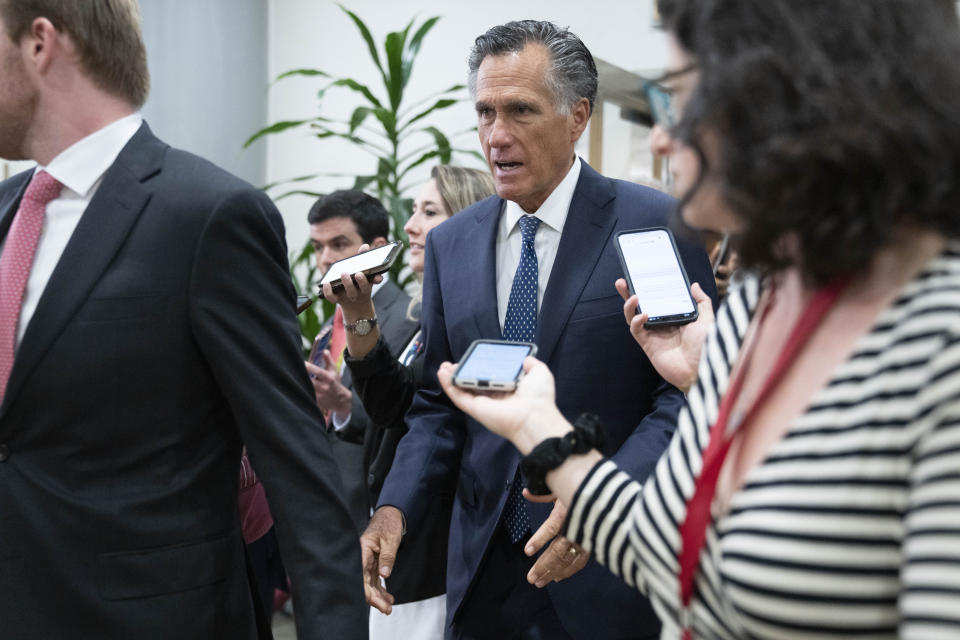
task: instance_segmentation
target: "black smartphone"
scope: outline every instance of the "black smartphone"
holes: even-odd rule
[[[649,314],[646,326],[652,327],[682,324],[694,321],[698,316],[697,306],[690,292],[690,283],[678,252],[672,233],[665,227],[651,228],[619,232],[615,238],[616,249],[631,293],[638,296],[638,312]]]
[[[308,359],[308,361],[317,366],[321,367],[325,366],[323,358],[323,351],[329,347],[332,335],[332,324],[322,328],[315,338]]]
[[[730,239],[729,234],[724,233],[720,242],[720,247],[718,253],[712,266],[714,276],[716,276],[718,268],[726,262],[730,252]]]
[[[313,304],[313,300],[311,297],[304,295],[297,295],[297,309],[296,313],[299,315]]]
[[[522,374],[522,365],[525,358],[536,354],[537,346],[531,343],[496,340],[475,340],[470,346],[460,362],[454,374],[453,383],[459,387],[481,391],[513,391]]]
[[[362,272],[369,278],[389,270],[401,251],[403,246],[402,242],[397,241],[341,260],[332,265],[319,283],[319,296],[323,297],[323,284],[329,283],[335,289],[342,288],[341,275],[345,273],[354,274]]]

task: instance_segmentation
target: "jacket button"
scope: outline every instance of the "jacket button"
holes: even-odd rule
[[[9,446],[6,444],[0,443],[0,462],[5,462],[9,457],[10,453]]]
[[[367,477],[367,482],[369,486],[371,486],[375,484],[376,478],[374,474],[370,473]]]

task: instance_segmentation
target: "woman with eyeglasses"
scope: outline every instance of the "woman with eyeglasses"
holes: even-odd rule
[[[525,377],[513,395],[474,395],[451,385],[452,365],[441,367],[440,380],[453,402],[521,449],[531,484],[544,483],[569,506],[566,534],[649,598],[663,621],[663,638],[960,638],[960,210],[960,30],[952,0],[660,0],[660,11],[671,40],[670,69],[662,82],[671,105],[654,133],[654,147],[669,159],[686,223],[738,236],[740,266],[748,274],[714,316],[703,304],[697,322],[668,330],[645,329],[632,297],[623,306],[631,330],[662,375],[687,393],[675,438],[643,487],[591,448],[597,437],[592,428],[572,428],[555,408],[553,378],[544,364],[528,358]]]

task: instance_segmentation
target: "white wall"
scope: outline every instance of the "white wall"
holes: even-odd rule
[[[466,79],[466,58],[475,37],[493,25],[517,19],[547,19],[572,28],[597,57],[629,70],[649,70],[663,67],[665,59],[664,35],[652,28],[652,0],[592,0],[487,0],[482,3],[429,0],[343,0],[344,4],[366,22],[379,46],[388,32],[402,29],[412,17],[418,16],[417,24],[434,15],[443,15],[424,42],[407,91],[417,99]],[[303,67],[319,68],[336,76],[350,76],[374,88],[380,81],[353,21],[331,0],[269,0],[268,72],[272,79],[286,70]],[[313,139],[304,131],[287,131],[257,143],[267,145],[267,182],[319,172],[373,172],[375,166],[368,156],[339,141]],[[323,80],[292,78],[280,82],[270,90],[267,109],[270,122],[308,117],[318,113],[315,95]],[[306,213],[313,199],[296,195],[278,202],[287,226],[289,247],[301,247],[307,237]],[[432,122],[449,134],[475,125],[473,108],[465,103],[449,110]],[[359,101],[350,90],[331,90],[323,101],[324,113],[346,118]],[[318,192],[351,186],[350,180],[330,178],[313,183]],[[456,139],[461,145],[480,150],[474,133]],[[477,162],[461,156],[462,165]]]

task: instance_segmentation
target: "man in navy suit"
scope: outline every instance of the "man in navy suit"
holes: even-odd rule
[[[5,638],[112,638],[245,639],[271,637],[266,618],[255,613],[237,507],[241,444],[245,444],[270,498],[283,556],[292,572],[299,638],[366,638],[367,608],[363,603],[356,533],[342,499],[339,478],[303,362],[281,217],[264,193],[204,161],[156,139],[138,113],[150,84],[135,0],[0,0],[0,157],[34,160],[40,165],[0,183],[0,590],[0,634]]]
[[[478,38],[470,58],[470,86],[475,99],[480,140],[496,184],[498,194],[471,207],[432,232],[427,240],[422,321],[426,350],[425,383],[408,414],[409,433],[404,437],[380,497],[380,504],[361,540],[368,602],[388,612],[391,598],[378,580],[389,573],[404,529],[416,532],[430,493],[456,491],[449,543],[447,638],[489,638],[651,638],[659,635],[659,625],[648,603],[559,535],[533,560],[565,518],[564,505],[519,501],[517,475],[519,456],[510,443],[494,435],[453,407],[437,384],[435,373],[441,361],[458,361],[474,339],[522,336],[529,329],[539,349],[538,355],[556,374],[559,409],[571,420],[588,411],[600,415],[609,437],[605,451],[639,478],[647,477],[673,433],[680,393],[659,378],[623,324],[622,300],[612,285],[622,274],[612,239],[619,230],[667,225],[675,203],[668,196],[640,186],[602,177],[576,156],[573,150],[590,117],[597,88],[596,69],[589,51],[576,36],[547,22],[526,21],[497,26]],[[703,247],[678,238],[687,273],[715,299],[715,287]],[[527,318],[517,323],[518,309],[536,298]]]

